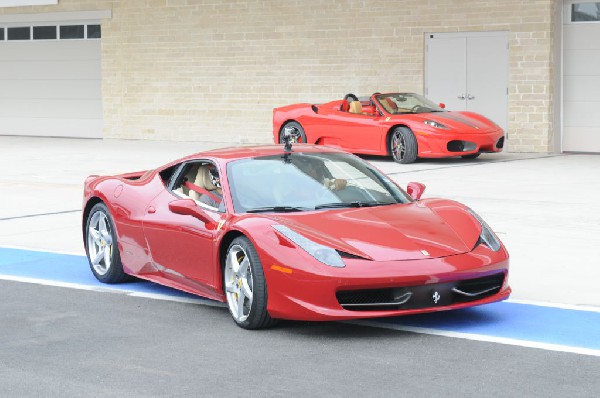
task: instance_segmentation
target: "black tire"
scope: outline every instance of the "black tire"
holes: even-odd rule
[[[296,143],[307,143],[307,140],[305,132],[303,128],[298,122],[293,121],[285,124],[282,128],[280,132],[279,139],[279,143],[283,143],[283,134],[285,129],[287,128],[291,128],[296,130],[297,131],[293,134],[297,137],[291,142]]]
[[[105,204],[103,203],[98,203],[93,206],[88,215],[84,232],[85,236],[85,248],[91,271],[100,282],[111,284],[126,282],[134,278],[124,272],[121,261],[116,232],[113,220]],[[98,235],[95,238],[92,234],[92,229]]]
[[[476,153],[474,154],[464,155],[460,156],[464,159],[475,159],[479,157],[480,155],[480,153]]]
[[[388,145],[389,147],[389,152],[395,162],[406,164],[413,163],[417,158],[418,150],[416,138],[411,130],[408,127],[400,126],[393,129],[389,137]]]
[[[232,241],[228,248],[223,271],[223,285],[227,303],[231,315],[234,321],[239,327],[250,330],[255,329],[262,329],[270,327],[277,323],[277,320],[271,318],[267,310],[267,305],[268,299],[266,282],[262,265],[256,250],[250,240],[244,236],[239,236]],[[247,296],[241,298],[242,302],[241,317],[240,315],[238,295],[241,293],[243,284],[239,275],[228,271],[229,267],[230,256],[234,256],[239,265],[240,271],[246,255],[250,263],[247,266],[250,271],[251,282],[246,281],[250,286],[252,293],[252,299],[247,314],[245,313]],[[227,286],[231,286],[232,290],[238,288],[239,294],[227,289]]]

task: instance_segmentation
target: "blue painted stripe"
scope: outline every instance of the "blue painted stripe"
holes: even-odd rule
[[[508,302],[501,302],[460,310],[409,316],[379,319],[377,323],[481,335],[596,350],[600,350],[600,312],[586,311]],[[78,284],[88,286],[106,286],[95,279],[90,270],[87,259],[83,256],[31,251],[18,249],[0,248],[0,275],[23,277]],[[198,297],[146,281],[141,281],[110,286],[123,291],[160,294],[179,297]]]

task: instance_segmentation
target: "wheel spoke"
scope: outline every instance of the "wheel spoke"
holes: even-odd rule
[[[238,295],[237,302],[237,316],[238,320],[243,321],[244,319],[244,305],[245,297],[242,291],[240,291]]]
[[[237,284],[236,286],[235,282],[227,282],[225,288],[226,292],[231,293],[237,293],[238,291]]]
[[[99,232],[103,235],[105,235],[108,231],[105,217],[102,215],[99,220]]]
[[[247,257],[244,257],[244,258],[240,264],[239,267],[239,272],[238,272],[240,276],[245,278],[248,272],[249,266],[250,265],[249,261]]]
[[[107,270],[110,267],[111,263],[111,253],[110,246],[106,246],[103,248],[104,260],[104,264]]]
[[[98,265],[104,256],[104,250],[100,249],[98,249],[98,251],[96,255],[92,260],[92,264],[97,265]]]
[[[91,236],[94,242],[94,243],[98,245],[101,238],[101,233],[92,227],[89,228],[89,233]]]
[[[229,254],[229,264],[234,275],[238,275],[240,265],[237,259],[237,251],[231,251]]]
[[[244,278],[243,280],[242,278],[242,287],[241,292],[247,297],[249,301],[249,305],[253,304],[252,303],[253,297],[253,293],[250,286],[249,285],[248,280]]]

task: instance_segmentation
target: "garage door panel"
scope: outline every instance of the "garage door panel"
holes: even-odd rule
[[[588,50],[593,49],[600,50],[600,40],[597,39],[598,32],[598,28],[597,24],[592,23],[590,24],[581,24],[565,25],[564,30],[564,47],[573,50]]]
[[[97,99],[101,98],[101,83],[99,79],[80,80],[74,85],[70,80],[62,79],[18,80],[4,80],[0,79],[0,86],[3,88],[0,91],[0,99]]]
[[[600,102],[600,89],[590,89],[590,87],[600,88],[600,75],[594,76],[564,76],[564,82],[563,99],[565,102],[578,101],[585,101]]]
[[[70,100],[48,99],[2,99],[0,102],[0,118],[9,117],[19,117],[46,118],[67,118],[70,116],[78,118],[91,118],[96,117],[101,111],[102,107],[101,100]]]
[[[19,135],[34,136],[65,137],[98,138],[97,132],[102,130],[102,120],[95,118],[91,119],[59,118],[35,118],[28,117],[24,118],[2,118],[2,123],[0,123],[0,135]]]
[[[566,50],[564,53],[564,76],[583,75],[591,76],[598,75],[600,69],[600,50]]]
[[[562,108],[563,112],[562,141],[562,147],[563,151],[588,152],[600,152],[600,23],[588,22],[584,23],[567,23],[563,25],[563,77]]]
[[[600,130],[596,127],[572,127],[564,126],[563,147],[563,151],[580,152],[600,152]]]
[[[600,130],[599,124],[600,120],[598,116],[600,112],[600,102],[593,102],[573,101],[573,102],[564,102],[564,111],[563,120],[564,126],[571,126],[592,127],[596,126],[599,132]]]
[[[0,75],[5,79],[21,79],[25,80],[32,79],[38,80],[61,79],[77,80],[86,79],[96,79],[100,80],[101,74],[100,63],[93,61],[71,61],[7,61],[0,63]]]
[[[35,40],[33,41],[5,41],[0,43],[0,61],[37,61],[41,60],[46,61],[85,60],[100,62],[100,40],[85,40],[53,41]]]
[[[101,40],[33,40],[31,41],[0,41],[0,134],[9,135],[25,135],[79,137],[102,137],[101,59]]]

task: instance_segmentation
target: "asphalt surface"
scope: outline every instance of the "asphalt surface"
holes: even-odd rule
[[[2,361],[0,376],[0,397],[64,397],[245,396],[325,396],[329,397],[404,396],[595,397],[600,390],[599,361],[597,357],[410,333],[342,323],[285,322],[271,330],[247,332],[235,326],[226,308],[221,308],[132,297],[121,294],[92,292],[14,282],[0,281],[0,357]]]
[[[345,323],[284,322],[276,328],[263,331],[245,331],[235,326],[226,308],[132,296],[122,292],[90,291],[0,279],[0,397],[291,396],[389,396],[600,397],[600,356],[439,336]],[[484,154],[475,161],[452,159],[421,161],[411,165],[399,165],[384,158],[366,158],[405,187],[408,180],[426,183],[425,197],[446,197],[464,202],[480,213],[503,240],[511,255],[512,299],[537,301],[585,311],[585,305],[597,313],[600,307],[598,255],[600,240],[600,155]],[[90,174],[108,174],[147,169],[193,152],[222,146],[218,143],[166,143],[0,137],[0,246],[83,254],[80,213],[83,179]],[[583,329],[592,339],[600,340],[599,322],[569,326]],[[534,325],[543,334],[547,324]],[[47,272],[56,271],[49,264]]]

